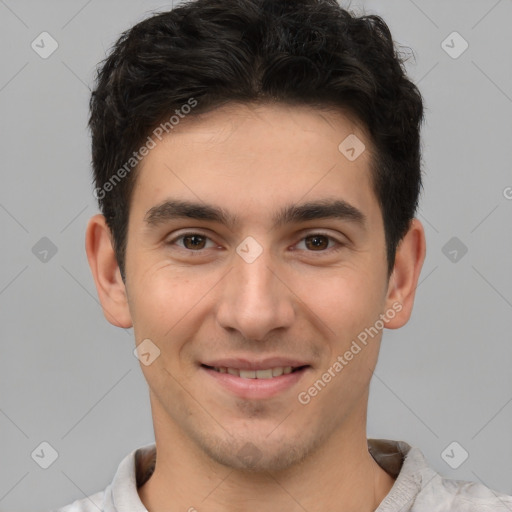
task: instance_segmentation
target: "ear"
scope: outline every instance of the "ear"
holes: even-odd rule
[[[99,214],[92,217],[89,221],[86,232],[86,253],[96,286],[100,302],[106,319],[113,325],[124,328],[130,328],[132,324],[125,287],[114,252],[110,230],[103,215]]]
[[[424,230],[421,222],[415,218],[411,222],[408,231],[397,247],[393,271],[389,280],[386,302],[386,306],[387,310],[393,310],[397,313],[393,318],[386,321],[385,327],[391,329],[399,328],[407,323],[411,315],[413,307],[415,294],[426,253],[426,244]]]

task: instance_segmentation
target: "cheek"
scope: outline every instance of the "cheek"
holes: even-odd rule
[[[332,335],[345,342],[348,337],[357,335],[360,330],[374,323],[382,307],[383,299],[379,291],[379,287],[373,275],[363,272],[358,269],[348,269],[344,268],[316,278],[303,277],[302,283],[315,282],[314,286],[308,285],[309,292],[303,297],[309,297],[306,302],[310,307],[323,321],[330,330]],[[304,287],[302,294],[307,293]]]
[[[197,269],[188,269],[166,263],[158,263],[144,271],[139,271],[134,277],[129,293],[132,300],[130,306],[137,343],[144,339],[148,338],[155,342],[160,349],[166,365],[176,367],[181,351],[190,345],[189,341],[197,334],[197,330],[211,312],[215,299],[216,287],[222,275],[215,271],[199,273]]]
[[[151,269],[135,277],[133,285],[130,290],[132,315],[135,332],[147,337],[153,336],[157,339],[165,338],[168,333],[172,332],[173,328],[193,307],[196,301],[197,290],[191,285],[188,277],[181,276],[175,272],[171,274],[170,269]]]
[[[170,272],[159,271],[154,273],[146,272],[143,279],[137,281],[131,292],[134,296],[132,317],[135,337],[137,345],[149,339],[157,348],[150,344],[152,357],[156,358],[148,365],[142,364],[141,368],[153,392],[160,396],[160,390],[167,389],[166,393],[173,393],[177,398],[180,390],[172,376],[178,374],[182,375],[183,369],[182,351],[194,333],[192,324],[187,321],[192,310],[197,314],[198,309],[194,307],[199,301],[189,285],[189,278],[170,277]]]

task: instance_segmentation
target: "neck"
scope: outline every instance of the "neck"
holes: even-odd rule
[[[154,472],[148,481],[138,489],[141,500],[149,512],[164,510],[172,511],[225,512],[243,511],[254,512],[264,509],[298,512],[320,509],[326,512],[373,512],[391,489],[395,480],[377,464],[368,451],[367,436],[352,432],[335,435],[299,464],[277,472],[270,471],[258,472],[242,471],[218,464],[210,459],[205,460],[192,441],[176,430],[169,436],[156,436],[158,455]]]

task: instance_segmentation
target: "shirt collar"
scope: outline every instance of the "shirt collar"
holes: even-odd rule
[[[422,478],[433,478],[436,474],[433,470],[429,469],[426,461],[420,450],[412,447],[404,441],[397,441],[382,439],[368,439],[368,449],[375,461],[396,480],[391,490],[379,506],[376,512],[384,512],[395,510],[399,507],[406,507],[411,498],[411,487],[421,489]],[[105,512],[147,512],[136,490],[151,476],[156,458],[156,443],[151,443],[134,450],[122,460],[111,484],[106,490],[104,508]],[[406,512],[410,508],[402,508],[403,512]],[[424,474],[420,474],[419,469],[423,470]]]

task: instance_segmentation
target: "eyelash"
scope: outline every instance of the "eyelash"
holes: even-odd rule
[[[327,238],[329,241],[333,241],[336,245],[333,247],[317,251],[304,249],[308,252],[313,254],[315,253],[324,254],[339,251],[346,245],[333,237],[325,233],[319,232],[314,231],[314,232],[307,233],[300,238],[300,242],[304,241],[307,238],[315,236],[321,236]],[[187,232],[169,240],[168,245],[173,245],[179,240],[192,236],[200,236],[210,241],[212,241],[210,237],[203,233],[199,232]],[[196,250],[187,249],[186,247],[178,246],[181,249],[187,252],[192,254],[196,253],[200,253],[204,251],[209,248],[205,248]]]

